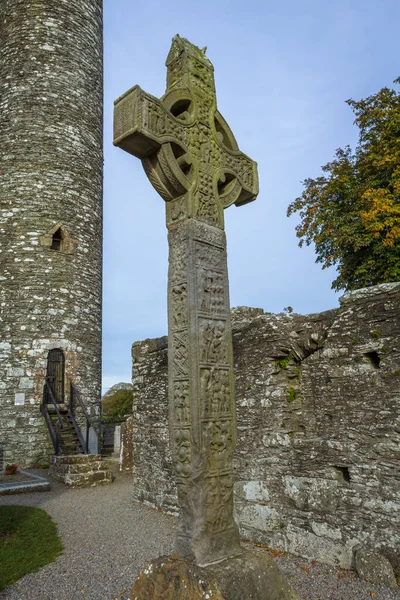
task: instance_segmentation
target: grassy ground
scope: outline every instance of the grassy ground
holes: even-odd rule
[[[42,567],[52,561],[62,553],[62,544],[56,529],[56,525],[45,511],[41,509],[23,506],[8,505],[0,507],[0,590],[14,583],[23,576],[28,573],[37,571]]]

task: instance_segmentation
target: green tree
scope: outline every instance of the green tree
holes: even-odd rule
[[[301,222],[296,227],[296,234],[300,239],[299,246],[315,244],[317,260],[324,268],[336,265],[338,276],[332,283],[332,289],[351,290],[387,282],[400,281],[400,92],[385,87],[376,94],[360,101],[347,100],[355,115],[355,123],[359,129],[359,140],[354,153],[349,146],[338,149],[333,160],[322,167],[324,174],[314,179],[308,178],[303,182],[304,188],[302,195],[289,205],[287,215],[299,212]],[[394,83],[399,85],[400,77]]]
[[[102,413],[104,420],[109,420],[123,418],[124,416],[132,413],[133,390],[121,389],[109,396],[105,396],[102,401]]]

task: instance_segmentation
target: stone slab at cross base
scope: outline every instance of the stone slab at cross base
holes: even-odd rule
[[[112,474],[99,454],[84,454],[80,455],[71,455],[51,456],[50,463],[49,475],[53,478],[71,487],[92,487],[112,483]]]
[[[253,551],[245,551],[241,555],[204,567],[199,567],[186,561],[171,557],[161,557],[151,562],[140,574],[131,593],[130,600],[205,600],[209,598],[213,600],[301,600],[297,593],[288,582],[270,556],[261,552]]]
[[[355,554],[355,567],[359,577],[366,580],[374,583],[381,584],[394,588],[398,588],[392,565],[386,557],[371,550],[363,548],[356,551]]]

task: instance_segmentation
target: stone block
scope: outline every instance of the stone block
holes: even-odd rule
[[[360,578],[361,578],[376,584],[382,584],[393,588],[397,588],[397,582],[391,564],[387,558],[380,554],[371,550],[361,548],[355,552],[355,568]]]
[[[130,596],[130,600],[203,600],[208,598],[216,600],[301,600],[299,596],[282,574],[276,564],[269,555],[259,552],[254,552],[247,551],[238,556],[230,558],[216,564],[201,568],[174,557],[162,557],[151,562],[140,574],[133,588]]]

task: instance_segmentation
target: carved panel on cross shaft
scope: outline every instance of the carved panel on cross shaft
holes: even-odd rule
[[[166,203],[167,217],[167,224],[178,222],[185,218],[187,215],[187,196],[182,197],[177,199]]]
[[[173,431],[174,440],[173,441],[174,446],[173,457],[173,462],[177,477],[188,477],[191,472],[191,433],[190,428],[178,428]]]
[[[213,73],[210,68],[206,66],[201,62],[197,60],[192,56],[191,60],[190,81],[204,89],[208,91],[208,94],[214,93],[214,82]]]
[[[183,377],[188,375],[188,337],[187,330],[183,332],[175,333],[172,336],[173,369],[173,377]]]
[[[193,221],[192,225],[193,235],[201,244],[216,246],[224,253],[225,245],[225,232],[200,221]],[[209,266],[206,262],[204,266]]]
[[[227,470],[231,470],[232,460],[234,450],[232,428],[233,426],[231,420],[221,420],[219,421],[208,421],[202,423],[202,451],[205,458],[207,472]]]
[[[233,489],[233,476],[228,474],[221,477],[207,477],[205,481],[206,486],[205,499],[206,521],[206,528],[209,533],[216,533],[226,529],[232,525]]]
[[[171,289],[172,312],[172,325],[174,329],[177,329],[186,327],[188,323],[188,315],[187,292],[187,283],[175,287]]]
[[[184,479],[178,479],[177,484],[177,491],[178,499],[180,507],[180,536],[191,536],[194,529],[195,521],[192,514],[191,507],[188,503],[187,497],[188,489],[188,480]]]
[[[197,282],[198,290],[198,307],[199,311],[207,313],[224,313],[225,309],[224,274],[212,270],[198,269],[198,275]]]
[[[204,171],[200,171],[199,173],[198,180],[198,190],[202,192],[204,194],[212,196],[213,194],[213,179],[212,175]]]
[[[211,112],[214,108],[215,111],[215,100],[210,95],[200,88],[197,88],[194,95],[194,98],[196,106],[198,121],[199,121],[209,126],[210,122]]]
[[[199,191],[196,191],[194,196],[195,206],[195,214],[197,218],[206,222],[212,225],[222,227],[222,215],[220,215],[220,210],[216,201],[213,195],[208,194],[204,194]]]
[[[229,415],[231,410],[231,396],[229,370],[211,367],[210,368],[200,368],[200,390],[201,412],[202,418],[213,418],[225,415]]]
[[[227,340],[226,323],[223,321],[212,320],[200,318],[199,323],[200,362],[223,364],[227,364],[228,360],[228,347]]]
[[[220,157],[220,151],[216,141],[212,139],[210,127],[202,124],[202,123],[190,128],[190,137],[191,151],[197,156],[199,160],[213,169],[215,169]]]
[[[206,243],[201,242],[197,242],[195,246],[195,250],[196,264],[203,267],[207,269],[213,268],[214,269],[221,269],[224,267],[224,263],[225,253],[221,248],[217,248]]]
[[[189,424],[191,420],[190,410],[189,381],[175,381],[173,389],[174,396],[173,400],[174,404],[174,409],[175,419],[178,424]]]
[[[170,249],[169,262],[169,281],[171,285],[187,280],[187,243],[185,239],[186,231],[180,229],[178,230],[170,230],[169,235],[169,245]]]

